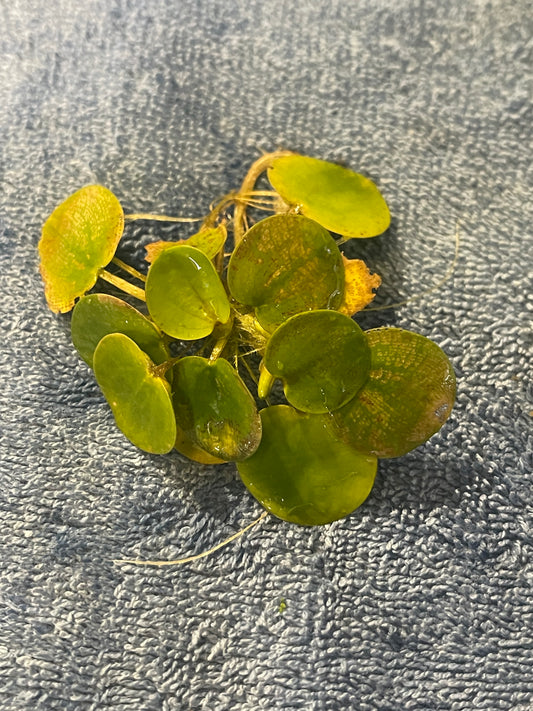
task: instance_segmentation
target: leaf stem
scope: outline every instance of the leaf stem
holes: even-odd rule
[[[158,365],[155,365],[151,370],[152,374],[157,377],[164,377],[168,370],[180,360],[184,357],[180,355],[169,359]]]
[[[264,197],[275,198],[279,198],[279,194],[274,190],[253,190],[247,193],[241,191],[238,193],[238,197],[243,199]]]
[[[113,257],[112,262],[118,266],[124,271],[134,277],[144,282],[146,281],[146,275],[145,275],[123,261],[116,257]]]
[[[257,375],[256,375],[247,361],[246,358],[248,354],[240,354],[238,357],[244,365],[249,375],[255,384],[257,387],[259,382]]]
[[[144,290],[113,274],[104,269],[100,269],[98,273],[99,277],[128,294],[144,302],[146,301]]]
[[[142,220],[148,220],[169,222],[188,223],[201,222],[205,217],[196,218],[186,217],[178,217],[145,213],[125,214],[124,219],[129,221]]]
[[[276,379],[274,375],[269,372],[263,364],[260,370],[260,375],[258,385],[258,397],[264,400],[269,396],[273,385]]]
[[[237,197],[242,194],[246,195],[252,192],[256,182],[260,175],[271,166],[276,159],[284,156],[293,155],[291,151],[280,150],[263,155],[253,163],[243,181]],[[236,201],[234,216],[234,243],[236,248],[242,239],[245,230],[244,226],[245,222],[246,202]]]
[[[236,193],[233,191],[223,196],[223,197],[216,202],[211,203],[209,214],[203,219],[203,227],[214,227],[220,214],[227,206],[232,204],[235,200]]]
[[[247,200],[236,201],[237,205],[240,201],[241,202],[247,207],[255,208],[255,209],[272,212],[276,212],[276,207],[274,201],[258,201],[251,199],[245,199]]]
[[[222,353],[231,335],[233,328],[233,317],[231,317],[227,323],[220,326],[220,337],[216,341],[208,361],[211,363],[214,363]]]

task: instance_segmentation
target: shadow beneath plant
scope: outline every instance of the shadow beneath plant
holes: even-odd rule
[[[221,522],[226,522],[231,512],[240,508],[244,500],[251,498],[240,478],[234,462],[226,465],[218,465],[213,467],[213,478],[203,482],[194,488],[192,495],[199,508],[213,518]]]
[[[165,456],[165,463],[162,475],[167,484],[178,489],[182,498],[188,500],[193,507],[199,511],[206,513],[209,517],[219,523],[226,522],[231,512],[240,506],[244,498],[248,496],[245,488],[239,477],[235,464],[231,463],[215,465],[205,465],[190,461],[175,451]]]
[[[399,516],[402,522],[411,525],[419,523],[429,514],[440,510],[453,511],[459,508],[466,492],[471,485],[472,478],[477,476],[471,467],[466,468],[464,459],[446,444],[446,458],[442,456],[443,445],[439,443],[435,445],[427,444],[399,458],[379,460],[378,475],[372,492],[365,506],[367,515],[376,522]]]

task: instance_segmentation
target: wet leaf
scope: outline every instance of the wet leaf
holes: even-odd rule
[[[118,427],[133,444],[145,451],[158,454],[167,453],[173,448],[176,440],[176,425],[170,392],[170,386],[164,377],[158,375],[154,365],[148,356],[126,335],[114,333],[105,336],[98,345],[94,353],[93,364],[96,378],[112,410]]]
[[[175,448],[179,453],[196,462],[207,465],[226,463],[226,460],[215,457],[198,447],[182,429],[177,425],[177,435],[175,444]]]
[[[100,269],[108,264],[113,257],[124,228],[124,217],[122,208],[116,197],[105,186],[91,185],[77,191],[56,208],[44,224],[39,245],[39,250],[41,261],[41,272],[45,286],[45,295],[50,309],[55,312],[67,312],[73,307],[76,299],[94,286]]]
[[[71,323],[72,339],[74,345],[80,355],[87,364],[92,368],[94,351],[101,339],[111,333],[122,333],[132,339],[151,359],[156,364],[160,364],[167,360],[170,356],[159,329],[140,312],[122,300],[113,296],[104,294],[90,294],[80,298],[73,310]]]
[[[423,443],[439,430],[450,414],[455,398],[455,376],[450,362],[440,347],[424,336],[396,328],[384,328],[366,331],[371,353],[371,368],[368,380],[353,400],[333,414],[342,438],[361,452],[368,452],[382,458],[401,456]]]
[[[282,519],[303,525],[314,525],[325,524],[344,517],[361,505],[371,491],[377,469],[377,458],[371,455],[362,455],[349,445],[338,440],[330,423],[331,415],[317,415],[300,413],[287,405],[278,405],[261,410],[261,416],[263,431],[261,443],[255,453],[248,459],[236,465],[244,483],[252,494],[268,511]]]
[[[153,263],[149,270],[146,283],[146,300],[149,312],[155,323],[166,333],[178,339],[193,340],[202,338],[210,334],[218,322],[226,323],[230,317],[230,306],[225,290],[215,269],[207,257],[198,249],[184,245],[177,245],[163,251]]]
[[[381,283],[381,279],[379,275],[375,274],[371,274],[366,265],[362,260],[356,259],[348,259],[343,256],[343,260],[345,271],[345,290],[342,302],[338,310],[348,316],[352,316],[361,310],[373,300],[375,296],[373,290],[378,288]]]
[[[182,358],[173,368],[173,379],[174,385],[173,400],[178,426],[189,440],[197,447],[211,455],[226,461],[238,461],[250,456],[258,446],[261,436],[261,425],[255,402],[245,385],[233,367],[225,359],[220,358],[213,362],[196,356]]]
[[[324,308],[337,309],[341,302],[344,289],[344,273],[341,254],[330,234],[317,223],[302,216],[288,215],[276,215],[260,221],[249,230],[233,253],[228,266],[228,286],[233,297],[241,303],[255,307],[256,317],[263,328],[272,330],[289,317],[300,312]]]
[[[267,174],[273,187],[287,203],[298,207],[303,214],[317,221],[327,229],[350,238],[362,238],[375,236],[384,232],[390,225],[390,214],[386,203],[375,184],[369,179],[342,166],[326,161],[294,154],[276,159]]]
[[[223,247],[227,237],[227,231],[224,224],[221,224],[216,227],[203,229],[185,240],[171,241],[160,241],[152,243],[146,245],[146,261],[152,263],[159,254],[166,249],[180,244],[195,247],[204,253],[210,259],[214,259]]]
[[[264,357],[264,365],[270,374],[283,380],[286,399],[296,408],[305,412],[322,413],[335,410],[349,401],[365,383],[370,369],[370,351],[363,331],[351,318],[336,311],[320,310],[299,314],[284,322],[273,334],[267,345]]]

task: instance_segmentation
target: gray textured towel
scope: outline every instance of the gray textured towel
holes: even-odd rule
[[[5,0],[0,11],[0,366],[0,545],[0,709],[61,709],[165,711],[345,710],[528,711],[533,707],[531,533],[531,363],[532,349],[531,134],[532,4],[527,0],[315,0],[171,0],[155,2],[140,0]],[[36,250],[42,221],[70,192],[94,181],[112,188],[127,210],[202,215],[210,201],[238,185],[258,151],[281,147],[346,163],[378,182],[394,218],[385,236],[348,247],[384,277],[377,304],[416,295],[440,280],[452,260],[457,220],[461,239],[460,260],[452,278],[430,295],[359,320],[365,327],[390,322],[432,337],[449,355],[458,375],[458,400],[449,422],[424,446],[402,458],[381,462],[375,487],[366,504],[346,519],[322,528],[303,528],[270,518],[234,544],[186,567],[160,569],[113,565],[116,557],[166,558],[202,551],[238,530],[261,512],[230,465],[209,468],[190,463],[175,453],[160,458],[137,451],[119,432],[90,372],[70,346],[69,316],[55,316],[45,308]],[[129,227],[120,254],[139,264],[145,242],[168,235],[186,235],[188,228],[140,223]]]

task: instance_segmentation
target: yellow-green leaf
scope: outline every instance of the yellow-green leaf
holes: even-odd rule
[[[371,180],[340,165],[317,159],[296,154],[276,158],[268,172],[269,180],[276,191],[280,194],[284,201],[299,208],[301,213],[315,220],[329,230],[351,238],[363,238],[376,236],[384,232],[390,225],[390,215],[388,207],[378,188]]]
[[[214,228],[205,228],[201,230],[185,240],[171,241],[158,241],[146,245],[146,261],[152,263],[161,252],[169,248],[180,244],[195,247],[204,253],[209,259],[213,259],[220,251],[224,245],[227,237],[227,229],[223,223]]]
[[[95,284],[99,270],[110,262],[114,255],[124,227],[124,214],[118,199],[105,187],[98,185],[89,185],[77,191],[56,208],[44,224],[38,249],[41,261],[41,272],[45,287],[45,295],[50,309],[55,312],[67,312],[73,307],[76,299],[88,291]]]
[[[177,433],[169,383],[157,370],[150,358],[128,337],[123,334],[115,333],[104,336],[94,351],[93,365],[96,378],[112,410],[118,427],[133,444],[145,451],[158,454],[168,453],[174,446]]]
[[[72,341],[79,354],[88,365],[92,368],[94,351],[101,339],[106,335],[112,333],[123,333],[132,339],[151,359],[156,364],[160,364],[171,357],[158,327],[136,309],[119,298],[105,294],[90,294],[81,297],[76,304],[72,313],[71,326]]]
[[[199,356],[190,356],[179,360],[173,368],[173,400],[177,424],[188,440],[202,450],[215,457],[228,461],[238,461],[251,455],[258,446],[261,436],[261,425],[255,402],[235,369],[225,359],[220,358],[213,362]]]
[[[230,319],[230,305],[223,285],[213,265],[205,254],[196,248],[185,245],[177,245],[163,251],[152,264],[149,270],[146,283],[146,301],[149,312],[154,321],[164,332],[173,337],[186,340],[194,340],[202,338],[210,334],[218,322],[225,323]]]

